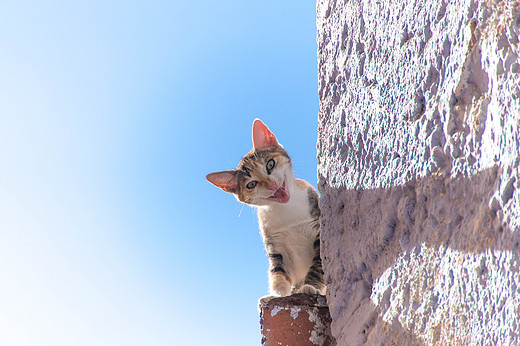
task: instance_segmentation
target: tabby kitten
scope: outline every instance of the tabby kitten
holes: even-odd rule
[[[274,296],[284,296],[294,293],[325,294],[325,288],[320,253],[320,239],[318,195],[314,188],[306,182],[295,178],[289,156],[266,125],[257,118],[253,124],[253,150],[244,156],[235,170],[215,172],[207,175],[208,181],[225,191],[233,194],[240,202],[257,207],[259,226],[269,260],[269,286],[271,296],[266,296],[260,299],[259,304],[265,303]]]

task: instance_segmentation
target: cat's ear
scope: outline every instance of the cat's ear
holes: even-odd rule
[[[229,193],[235,193],[238,183],[237,170],[231,170],[229,171],[223,171],[211,173],[206,176],[207,180],[214,185]]]
[[[253,142],[253,146],[255,150],[262,149],[271,148],[280,146],[275,136],[268,128],[260,119],[255,119],[253,123],[253,129],[252,134]]]

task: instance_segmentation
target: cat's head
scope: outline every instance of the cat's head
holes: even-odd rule
[[[289,201],[292,186],[294,182],[294,176],[291,161],[288,154],[278,142],[275,136],[261,120],[257,119],[253,123],[253,129],[252,133],[253,143],[253,150],[244,156],[240,162],[237,169],[212,173],[207,175],[207,180],[216,186],[229,193],[233,193],[240,202],[252,205],[261,206],[266,206],[278,203],[285,203]]]

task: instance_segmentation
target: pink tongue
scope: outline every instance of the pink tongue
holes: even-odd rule
[[[274,194],[274,196],[279,200],[283,202],[286,202],[288,199],[288,195],[286,191],[281,186]]]

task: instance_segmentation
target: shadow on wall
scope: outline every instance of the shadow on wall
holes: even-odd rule
[[[322,210],[322,254],[326,281],[328,285],[327,294],[333,320],[333,334],[340,340],[349,340],[354,343],[385,341],[390,334],[397,343],[415,344],[425,342],[416,336],[428,334],[432,337],[431,341],[438,341],[443,329],[458,328],[461,334],[470,329],[463,323],[471,323],[471,316],[440,319],[442,309],[436,309],[443,304],[449,304],[447,296],[441,296],[433,289],[436,284],[449,285],[454,282],[452,268],[459,263],[441,263],[458,256],[444,256],[452,253],[466,254],[481,254],[489,252],[498,256],[498,252],[509,251],[512,258],[509,263],[520,263],[520,234],[507,228],[500,205],[505,205],[514,193],[514,178],[499,191],[501,173],[499,167],[492,167],[468,178],[451,178],[441,171],[402,186],[368,190],[347,190],[324,185],[320,187],[321,195],[320,206]],[[421,319],[413,317],[414,311],[420,309],[429,309],[439,320],[437,324],[424,319],[424,310]],[[477,264],[480,280],[486,280],[487,269],[485,261]],[[381,292],[374,292],[374,283],[386,280],[387,287]],[[398,309],[390,303],[400,298],[402,306]],[[403,297],[395,298],[394,288],[404,292]],[[476,287],[457,287],[461,294]],[[518,267],[513,274],[518,278]],[[426,296],[413,297],[419,293]],[[347,337],[343,335],[348,332],[352,334]],[[515,291],[514,281],[510,283]],[[458,337],[457,342],[464,341]]]

